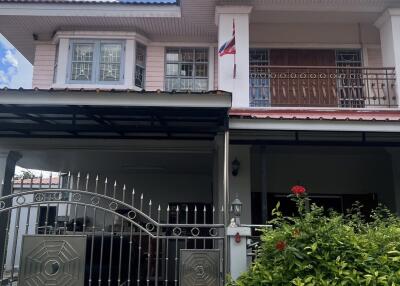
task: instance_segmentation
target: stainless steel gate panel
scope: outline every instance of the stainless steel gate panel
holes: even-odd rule
[[[206,250],[186,249],[182,249],[180,255],[181,255],[180,264],[180,286],[220,286],[220,262],[221,264],[220,251],[218,250]]]
[[[101,187],[98,176],[91,184],[89,174],[83,183],[79,174],[74,178],[69,174],[67,178],[67,188],[52,188],[50,182],[48,186],[40,186],[36,189],[31,178],[28,186],[21,181],[21,189],[10,195],[0,197],[0,220],[6,221],[6,242],[0,246],[0,284],[17,286],[93,286],[98,285],[117,286],[198,285],[196,286],[223,285],[226,269],[223,262],[225,246],[225,224],[216,222],[226,216],[224,207],[218,210],[210,204],[202,204],[172,203],[163,210],[160,204],[155,209],[153,200],[145,200],[143,194],[138,196],[124,185],[120,187],[116,182],[110,188],[107,178]]]
[[[23,237],[20,267],[19,286],[30,286],[34,285],[47,286],[83,286],[85,277],[86,236],[82,235],[27,235]]]

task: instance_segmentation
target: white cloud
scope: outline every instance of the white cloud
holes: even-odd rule
[[[5,37],[0,34],[0,88],[4,86],[11,88],[16,89],[21,87],[27,89],[32,88],[32,78],[33,68],[29,61],[10,44]]]
[[[13,66],[14,67],[18,67],[18,61],[15,56],[15,51],[14,53],[10,50],[6,50],[5,55],[2,60],[2,63],[6,65],[9,64]]]
[[[9,84],[9,80],[8,77],[4,71],[0,70],[0,86],[3,85],[7,85]]]

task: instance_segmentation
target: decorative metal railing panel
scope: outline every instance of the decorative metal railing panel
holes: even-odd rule
[[[205,285],[222,285],[224,281],[224,270],[223,257],[225,234],[225,226],[216,222],[223,217],[223,209],[219,212],[212,206],[168,206],[162,209],[161,205],[154,207],[151,200],[145,201],[143,193],[138,198],[135,192],[117,184],[110,185],[106,180],[101,183],[98,177],[91,181],[88,175],[82,182],[79,175],[75,177],[67,175],[64,189],[60,185],[47,184],[21,183],[21,187],[11,195],[0,197],[0,219],[7,222],[5,230],[1,230],[5,236],[5,243],[1,247],[1,260],[0,285],[25,285],[28,276],[30,285],[86,285],[138,285],[180,285],[182,252],[187,259],[188,251],[203,251],[197,258],[189,261],[194,264],[192,276],[187,273],[187,268],[183,274],[186,279],[195,279],[199,284],[202,280]],[[55,279],[55,277],[70,277],[78,270],[83,279]],[[83,270],[78,269],[79,263],[72,264],[68,261],[76,259],[85,260]],[[84,239],[86,251],[82,245],[76,246],[76,239]],[[53,250],[62,248],[64,255]],[[41,255],[40,259],[35,259],[34,254]],[[211,280],[218,283],[209,284]]]
[[[282,106],[285,107],[324,107],[347,108],[396,107],[398,106],[396,94],[396,76],[394,68],[343,67],[327,67],[321,66],[317,67],[307,66],[263,66],[250,65],[250,105],[254,107]]]

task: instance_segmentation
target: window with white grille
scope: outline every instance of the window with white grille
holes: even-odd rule
[[[179,91],[185,91],[189,90],[194,91],[204,91],[208,90],[208,69],[209,63],[208,52],[208,48],[167,48],[166,53],[165,80],[165,90],[170,91],[174,90]]]
[[[71,41],[70,47],[69,76],[69,82],[74,83],[92,83],[115,84],[120,84],[123,80],[123,70],[124,50],[125,46],[123,41],[103,41],[99,40],[87,41]]]

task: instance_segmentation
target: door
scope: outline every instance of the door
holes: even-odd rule
[[[272,49],[270,52],[270,62],[271,66],[279,66],[270,70],[271,83],[271,106],[319,106],[324,107],[337,106],[335,68],[336,63],[334,50],[313,50],[283,49]]]

